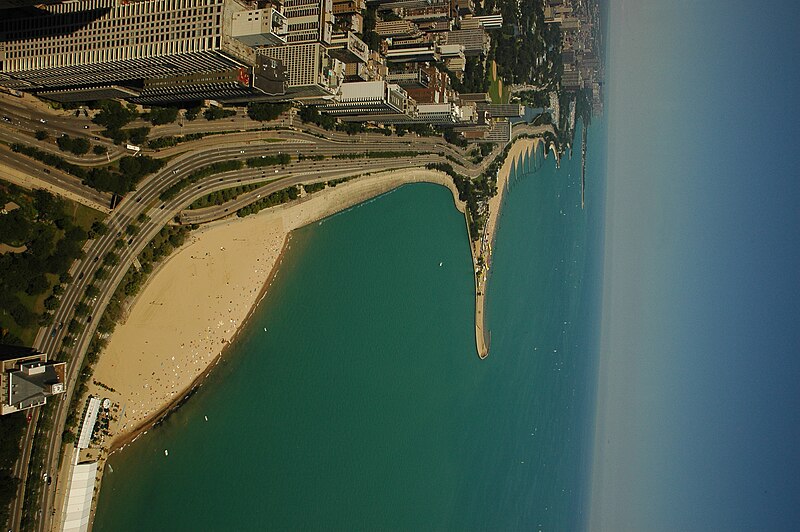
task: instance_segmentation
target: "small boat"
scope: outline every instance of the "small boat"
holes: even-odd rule
[[[442,267],[443,263],[441,261],[439,264],[439,267]]]
[[[166,448],[164,451],[165,456],[168,456],[169,454],[168,450]]]
[[[208,419],[207,416],[204,415],[204,419],[207,423]]]
[[[265,326],[264,328],[264,332],[267,332],[267,328]]]

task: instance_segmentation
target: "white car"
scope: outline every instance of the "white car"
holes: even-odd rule
[[[44,124],[48,122],[44,119],[40,118],[39,121]]]

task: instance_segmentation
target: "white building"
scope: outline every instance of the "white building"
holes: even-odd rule
[[[400,86],[382,81],[367,81],[363,82],[346,83],[342,85],[340,93],[335,100],[321,107],[322,110],[345,121],[370,121],[383,122],[385,118],[409,118],[409,113],[413,113],[414,102]]]
[[[271,6],[264,9],[252,10],[234,13],[232,18],[231,35],[240,41],[251,47],[260,46],[274,46],[286,44],[286,35],[288,31],[288,25],[287,18],[275,8]]]

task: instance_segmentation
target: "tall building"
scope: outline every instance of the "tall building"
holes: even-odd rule
[[[333,14],[336,15],[361,13],[362,11],[366,9],[366,4],[365,0],[333,0]]]
[[[455,30],[445,33],[447,44],[459,44],[464,46],[464,55],[468,57],[484,55],[488,53],[490,44],[488,34],[481,28],[477,29],[467,29]]]
[[[407,20],[396,20],[394,21],[378,21],[375,25],[375,32],[382,37],[412,37],[419,36],[420,32],[418,26],[412,22]]]
[[[146,104],[161,104],[212,99],[222,101],[245,101],[266,96],[283,96],[287,89],[286,69],[280,61],[261,55],[256,57],[256,67],[233,67],[222,70],[146,79],[140,96],[129,98],[134,102]]]
[[[488,30],[491,29],[497,29],[502,28],[503,22],[503,18],[502,14],[494,14],[490,15],[484,15],[473,17],[480,21],[483,28]]]
[[[335,35],[331,40],[331,45],[327,47],[329,55],[345,63],[366,63],[369,59],[369,47],[359,38],[352,32],[348,32],[344,34]]]
[[[44,15],[0,21],[0,32],[4,37],[4,45],[0,51],[0,84],[20,88],[68,88],[95,87],[112,84],[137,86],[146,78],[176,75],[254,65],[254,53],[250,47],[233,37],[231,30],[234,14],[247,9],[236,0],[144,0],[133,2],[114,0],[79,0],[45,7]]]
[[[0,389],[2,393],[0,400],[0,415],[4,415],[46,404],[47,398],[65,392],[65,383],[66,363],[47,362],[47,355],[39,352],[34,349],[2,345],[0,349]]]
[[[260,46],[275,46],[287,43],[285,37],[288,31],[288,25],[287,18],[274,7],[270,6],[264,9],[244,11],[234,13],[232,18],[231,33],[233,37],[251,47]]]
[[[332,0],[286,0],[283,6],[283,13],[286,17],[288,24],[286,43],[292,44],[320,42],[329,45],[333,32],[333,13]]]
[[[258,50],[258,54],[280,61],[287,68],[287,85],[285,99],[291,99],[303,101],[310,103],[322,103],[333,98],[337,93],[344,77],[344,63],[329,56],[327,49],[321,43],[308,43],[306,44],[288,44],[283,46],[262,48]]]
[[[520,104],[498,104],[479,102],[477,105],[477,111],[485,111],[489,113],[490,117],[494,118],[507,117],[521,117],[524,113],[524,107]]]
[[[322,106],[321,110],[344,121],[373,121],[380,122],[389,117],[408,118],[413,111],[414,103],[399,85],[387,83],[383,81],[369,81],[365,82],[346,83],[342,85],[340,93],[335,100]]]

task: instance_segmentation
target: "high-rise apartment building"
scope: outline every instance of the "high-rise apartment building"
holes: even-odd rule
[[[264,9],[244,11],[233,13],[231,31],[232,36],[251,47],[260,46],[275,46],[285,44],[285,36],[288,30],[288,23],[286,18],[276,7],[270,6]]]
[[[233,14],[247,10],[246,6],[235,0],[145,0],[130,2],[115,0],[79,0],[63,4],[46,6],[44,15],[1,21],[0,29],[5,44],[0,50],[2,85],[32,88],[64,88],[91,87],[113,84],[140,83],[142,79],[254,65],[255,56],[251,48],[231,35]]]
[[[288,44],[283,46],[262,48],[258,50],[258,54],[280,61],[287,68],[287,80],[286,99],[302,100],[307,103],[322,102],[332,99],[336,95],[344,77],[344,63],[329,56],[327,49],[319,42],[303,44]]]
[[[399,85],[387,83],[383,81],[369,81],[365,82],[346,83],[341,86],[340,93],[335,100],[321,107],[326,113],[346,121],[373,121],[380,122],[389,117],[408,118],[413,111],[414,103]]]
[[[259,55],[255,67],[233,67],[222,70],[146,79],[140,95],[129,99],[135,102],[146,104],[160,104],[211,99],[222,101],[246,101],[264,99],[265,96],[282,96],[286,93],[287,85],[286,69],[280,61]]]
[[[286,44],[294,44],[320,42],[329,45],[333,32],[333,8],[332,0],[286,0],[283,6],[283,11],[288,23],[286,39]]]
[[[401,36],[406,37],[412,37],[419,36],[420,32],[418,26],[411,21],[403,20],[397,20],[393,21],[380,21],[376,22],[374,31],[381,37],[397,37]]]
[[[464,46],[464,55],[468,57],[473,56],[478,56],[488,54],[490,43],[489,35],[481,28],[475,29],[467,29],[455,30],[445,33],[447,45],[458,44]]]

